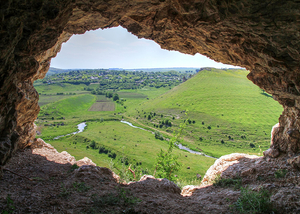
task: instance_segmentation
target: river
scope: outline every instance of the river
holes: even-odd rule
[[[181,144],[177,144],[177,143],[175,144],[179,149],[187,151],[194,154],[200,155],[211,158],[217,159],[217,158],[207,155],[204,153],[199,152],[192,150],[187,147],[186,147]],[[141,130],[149,131],[140,127],[135,126],[131,123],[124,120],[121,120],[121,122],[130,126],[134,128],[143,129]]]
[[[62,137],[72,135],[83,132],[84,128],[85,130],[86,124],[85,122],[82,123],[78,124],[77,127],[78,127],[78,131],[68,134],[55,137],[54,140],[56,140]]]
[[[183,144],[177,144],[177,143],[175,144],[179,149],[187,151],[194,154],[205,156],[211,158],[217,159],[217,158],[204,154],[206,153],[199,152],[192,150],[187,147],[182,145]],[[68,134],[55,137],[54,140],[56,140],[60,138],[65,136],[74,135],[78,133],[83,132],[86,126],[87,126],[85,122],[84,122],[77,125],[78,129],[78,131]],[[146,131],[150,131],[145,129],[144,129],[140,127],[135,126],[131,123],[127,121],[123,120],[120,121],[120,122],[128,125],[134,128],[137,128]]]

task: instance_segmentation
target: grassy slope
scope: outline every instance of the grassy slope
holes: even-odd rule
[[[155,117],[150,121],[143,118],[145,111],[147,116],[149,112],[164,113],[164,119],[171,119],[174,124],[176,128],[185,116],[182,111],[189,110],[189,117],[197,123],[190,125],[186,132],[187,138],[186,144],[195,149],[199,148],[206,152],[215,156],[219,156],[234,152],[261,153],[261,149],[265,149],[269,146],[270,132],[272,126],[278,122],[278,117],[282,111],[282,107],[270,97],[262,94],[261,90],[246,78],[248,72],[244,70],[223,70],[213,69],[210,71],[202,71],[184,83],[174,88],[168,92],[139,106],[136,110],[129,111],[128,114],[135,118],[138,117],[140,122],[150,126],[154,123],[158,124],[160,117]],[[253,143],[256,147],[250,148],[249,143]],[[172,130],[171,128],[165,128],[161,131]],[[179,119],[172,120],[173,115]],[[207,129],[209,125],[212,129]],[[243,136],[247,137],[245,139],[241,138]],[[221,139],[225,142],[223,145]]]
[[[115,162],[118,168],[122,168],[119,159],[124,156],[129,157],[129,163],[132,164],[132,168],[138,162],[142,162],[141,168],[148,169],[151,175],[153,173],[155,166],[156,154],[162,149],[166,150],[168,146],[167,142],[155,139],[154,135],[150,132],[138,129],[135,129],[123,123],[111,121],[107,121],[105,122],[89,122],[86,130],[72,137],[56,140],[49,142],[60,151],[67,151],[78,159],[82,158],[86,156],[90,157],[97,165],[102,166],[109,167],[110,158],[104,154],[98,154],[98,150],[88,149],[86,147],[93,139],[98,145],[103,145],[117,154]],[[213,159],[202,156],[190,154],[179,149],[175,149],[175,154],[179,156],[179,160],[182,164],[182,168],[178,174],[179,178],[184,178],[190,180],[195,179],[197,173],[204,175],[207,169],[212,165],[214,161]],[[88,140],[80,140],[79,136],[81,137]],[[191,169],[186,169],[189,165]]]

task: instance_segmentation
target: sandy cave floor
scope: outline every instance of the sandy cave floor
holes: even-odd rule
[[[49,144],[41,143],[38,148],[21,150],[16,153],[5,167],[8,171],[4,171],[2,180],[0,180],[0,210],[10,213],[163,213],[235,213],[230,205],[234,203],[240,195],[240,191],[231,187],[223,188],[210,185],[199,187],[187,187],[183,193],[174,183],[164,179],[156,179],[146,176],[138,182],[123,184],[117,182],[118,177],[108,169],[96,166],[88,159],[77,161],[66,152],[59,153]],[[230,177],[238,173],[242,178],[242,184],[254,190],[263,187],[272,193],[271,199],[278,213],[300,213],[300,171],[288,166],[284,158],[274,159],[262,158],[254,159],[242,158],[223,171],[222,176]],[[275,178],[274,173],[279,169],[286,169],[288,174],[283,178]],[[78,163],[80,168],[72,170],[72,164]]]

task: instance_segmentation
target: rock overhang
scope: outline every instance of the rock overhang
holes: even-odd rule
[[[75,0],[50,1],[34,0],[30,2],[25,2],[17,0],[9,0],[1,6],[0,73],[0,165],[4,165],[16,149],[30,145],[34,140],[34,122],[39,111],[38,100],[38,95],[33,86],[33,81],[44,77],[49,67],[51,58],[59,52],[62,43],[67,41],[74,34],[81,34],[88,30],[121,26],[140,38],[152,39],[165,49],[174,50],[189,54],[200,53],[220,62],[244,67],[250,70],[248,77],[252,82],[272,95],[285,108],[279,119],[280,126],[276,131],[271,149],[282,154],[286,154],[293,158],[293,165],[300,166],[297,156],[300,152],[300,122],[298,118],[300,111],[299,101],[300,87],[300,33],[299,17],[300,13],[300,4],[296,1],[286,1],[282,2],[274,1],[266,2],[245,0],[224,2],[215,0],[205,1],[154,0],[142,1],[137,0],[127,1],[109,0],[105,1]]]

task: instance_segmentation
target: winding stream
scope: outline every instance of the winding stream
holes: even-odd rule
[[[128,125],[134,128],[137,128],[142,130],[149,131],[140,127],[135,126],[131,123],[124,120],[121,120],[120,122]]]
[[[78,131],[68,134],[55,137],[54,140],[56,140],[62,137],[71,135],[75,135],[75,134],[83,132],[84,128],[87,126],[85,122],[84,122],[82,123],[81,123],[77,125],[78,129]]]
[[[177,143],[175,144],[179,149],[187,151],[193,154],[201,155],[207,157],[217,159],[217,158],[204,154],[206,153],[199,152],[192,150],[187,147],[186,147],[181,144],[177,144]],[[87,126],[85,122],[84,122],[77,125],[78,129],[78,131],[68,134],[55,137],[54,140],[56,140],[62,137],[73,135],[83,132],[86,126]],[[136,126],[135,126],[131,123],[127,121],[123,120],[120,121],[120,122],[128,125],[134,128],[137,128],[146,131],[150,131],[143,128]]]
[[[187,151],[194,154],[200,155],[211,158],[217,159],[217,158],[207,155],[204,153],[199,152],[192,150],[187,147],[186,147],[181,144],[175,144],[179,149]],[[149,131],[140,127],[135,126],[131,123],[124,120],[121,120],[121,122],[130,126],[134,128],[143,129],[141,130]]]

